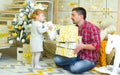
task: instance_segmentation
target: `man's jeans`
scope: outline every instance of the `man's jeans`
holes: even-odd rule
[[[92,62],[88,60],[82,60],[78,59],[78,57],[73,58],[69,58],[58,55],[57,54],[54,58],[54,63],[55,61],[56,65],[63,67],[63,69],[64,69],[76,74],[82,73],[91,69],[92,68],[96,66],[96,62]]]

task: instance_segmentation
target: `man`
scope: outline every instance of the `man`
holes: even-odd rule
[[[75,7],[77,8],[73,8],[72,11],[71,20],[72,18],[74,25],[75,23],[78,28],[78,35],[81,36],[82,36],[82,44],[80,44],[74,49],[74,53],[77,54],[77,57],[73,58],[69,58],[58,55],[57,54],[54,58],[54,62],[55,60],[56,65],[63,67],[64,69],[76,74],[82,73],[83,72],[88,71],[94,67],[95,67],[97,62],[99,58],[100,42],[100,32],[99,28],[94,25],[91,23],[87,21],[86,20],[86,10],[84,8],[80,7]]]

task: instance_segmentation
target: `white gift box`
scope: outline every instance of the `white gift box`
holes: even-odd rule
[[[19,47],[17,49],[17,61],[22,61],[23,59],[23,48]]]
[[[57,43],[56,46],[62,47],[70,49],[75,49],[77,45],[77,43],[73,42],[70,43],[66,42],[64,43]]]

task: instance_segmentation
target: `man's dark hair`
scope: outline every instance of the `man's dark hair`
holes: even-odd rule
[[[75,7],[77,8],[73,8],[72,11],[76,11],[79,15],[83,15],[85,21],[86,17],[86,13],[87,14],[85,9],[82,7]]]

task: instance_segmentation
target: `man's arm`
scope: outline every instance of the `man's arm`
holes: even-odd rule
[[[83,49],[90,50],[96,50],[96,48],[91,44],[80,44],[77,46],[76,47],[74,50],[74,53],[76,54],[81,50],[85,50]]]

